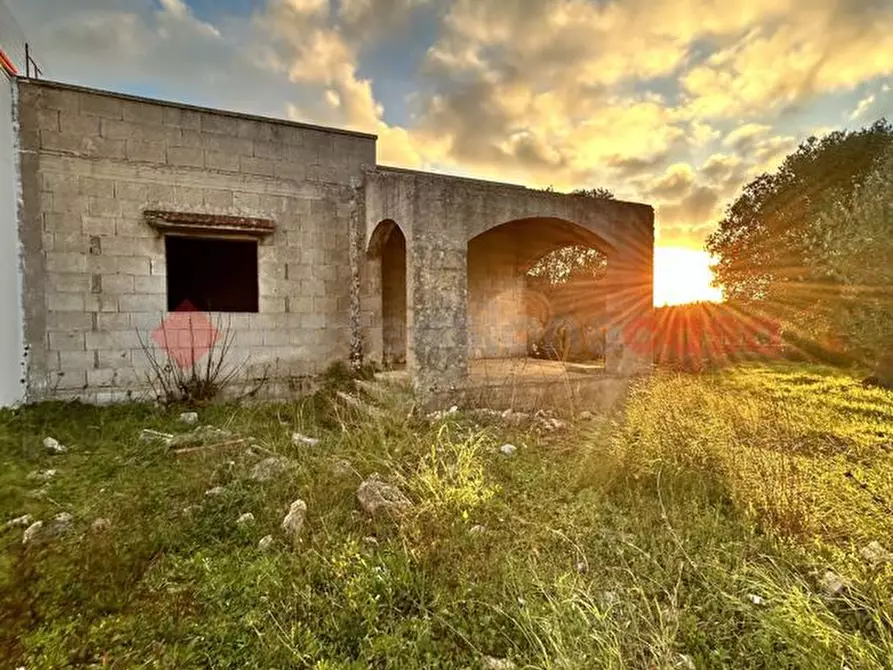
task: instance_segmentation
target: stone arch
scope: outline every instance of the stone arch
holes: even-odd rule
[[[387,367],[396,367],[404,365],[407,359],[409,320],[407,280],[407,240],[400,226],[393,219],[384,219],[378,223],[372,233],[366,252],[370,289],[368,303],[371,311],[370,354]]]
[[[469,358],[501,358],[526,356],[533,351],[532,339],[553,330],[551,321],[559,319],[563,323],[588,323],[593,315],[586,313],[569,313],[567,308],[554,309],[543,295],[533,295],[529,288],[526,273],[539,259],[558,249],[575,246],[597,249],[610,258],[614,251],[613,245],[590,229],[568,220],[555,217],[524,217],[489,227],[469,240],[467,253]],[[581,324],[578,332],[569,333],[569,337],[582,341],[585,335]],[[604,295],[600,295],[601,302],[592,311],[605,312]]]

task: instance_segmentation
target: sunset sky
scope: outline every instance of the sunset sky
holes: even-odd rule
[[[380,163],[566,189],[604,185],[620,198],[652,203],[657,211],[659,247],[675,249],[656,253],[656,292],[675,296],[681,289],[665,290],[672,283],[690,285],[693,299],[708,298],[707,255],[695,254],[738,189],[757,173],[772,168],[806,136],[831,129],[860,127],[882,116],[893,117],[893,0],[617,0],[52,0],[7,0],[50,79],[378,133]]]

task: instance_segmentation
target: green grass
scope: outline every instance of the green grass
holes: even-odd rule
[[[874,539],[893,551],[893,393],[861,387],[856,379],[831,368],[747,365],[702,376],[660,374],[639,386],[619,412],[554,433],[476,423],[461,412],[434,423],[407,417],[408,398],[385,398],[380,418],[341,408],[326,393],[291,404],[203,409],[201,421],[256,439],[257,457],[244,446],[177,457],[163,446],[139,443],[140,428],[180,432],[175,409],[47,404],[0,413],[0,520],[28,513],[43,521],[64,510],[74,515],[73,533],[23,547],[20,527],[0,534],[0,667],[319,668],[480,668],[482,655],[511,659],[522,668],[893,668],[893,565],[869,566],[858,551]],[[370,520],[356,509],[354,493],[361,480],[374,472],[399,486],[416,505],[401,521]],[[294,471],[268,483],[252,482],[247,473],[268,450],[294,459]],[[302,543],[292,548],[278,529],[290,502],[299,496],[309,505]],[[822,591],[819,580],[828,569],[844,577],[848,588],[832,598]],[[47,467],[59,470],[41,497],[27,473]],[[71,447],[65,455],[47,456],[41,442],[49,434]],[[322,438],[317,446],[290,444],[293,429]],[[111,520],[110,532],[94,533],[89,526],[98,516]],[[273,550],[263,553],[256,544],[267,533],[277,537]],[[342,458],[351,462],[353,474],[337,474],[332,466]],[[497,452],[505,441],[520,447],[512,459]],[[253,526],[234,523],[243,511],[255,514]],[[223,496],[205,497],[207,488],[225,485]]]

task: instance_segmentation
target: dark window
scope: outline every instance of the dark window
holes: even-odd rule
[[[165,239],[168,311],[190,308],[205,311],[238,312],[258,312],[258,266],[256,241],[229,240],[195,237],[182,237],[167,235]]]

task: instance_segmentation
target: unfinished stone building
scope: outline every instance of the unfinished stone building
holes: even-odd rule
[[[547,252],[568,245],[594,246],[608,255],[608,269],[604,285],[608,330],[604,376],[618,378],[647,370],[652,362],[648,325],[652,306],[653,210],[646,205],[573,196],[515,186],[376,166],[376,138],[372,135],[156,101],[42,81],[12,80],[9,85],[14,131],[12,188],[21,194],[14,221],[2,221],[19,232],[21,321],[7,328],[19,328],[27,351],[22,392],[24,398],[77,397],[98,402],[120,399],[146,391],[147,347],[160,348],[153,334],[171,314],[185,308],[200,310],[232,329],[231,361],[245,361],[246,378],[266,376],[275,393],[285,393],[333,362],[358,357],[402,368],[420,393],[448,396],[465,388],[478,362],[526,357],[528,328],[525,306],[525,271]]]

